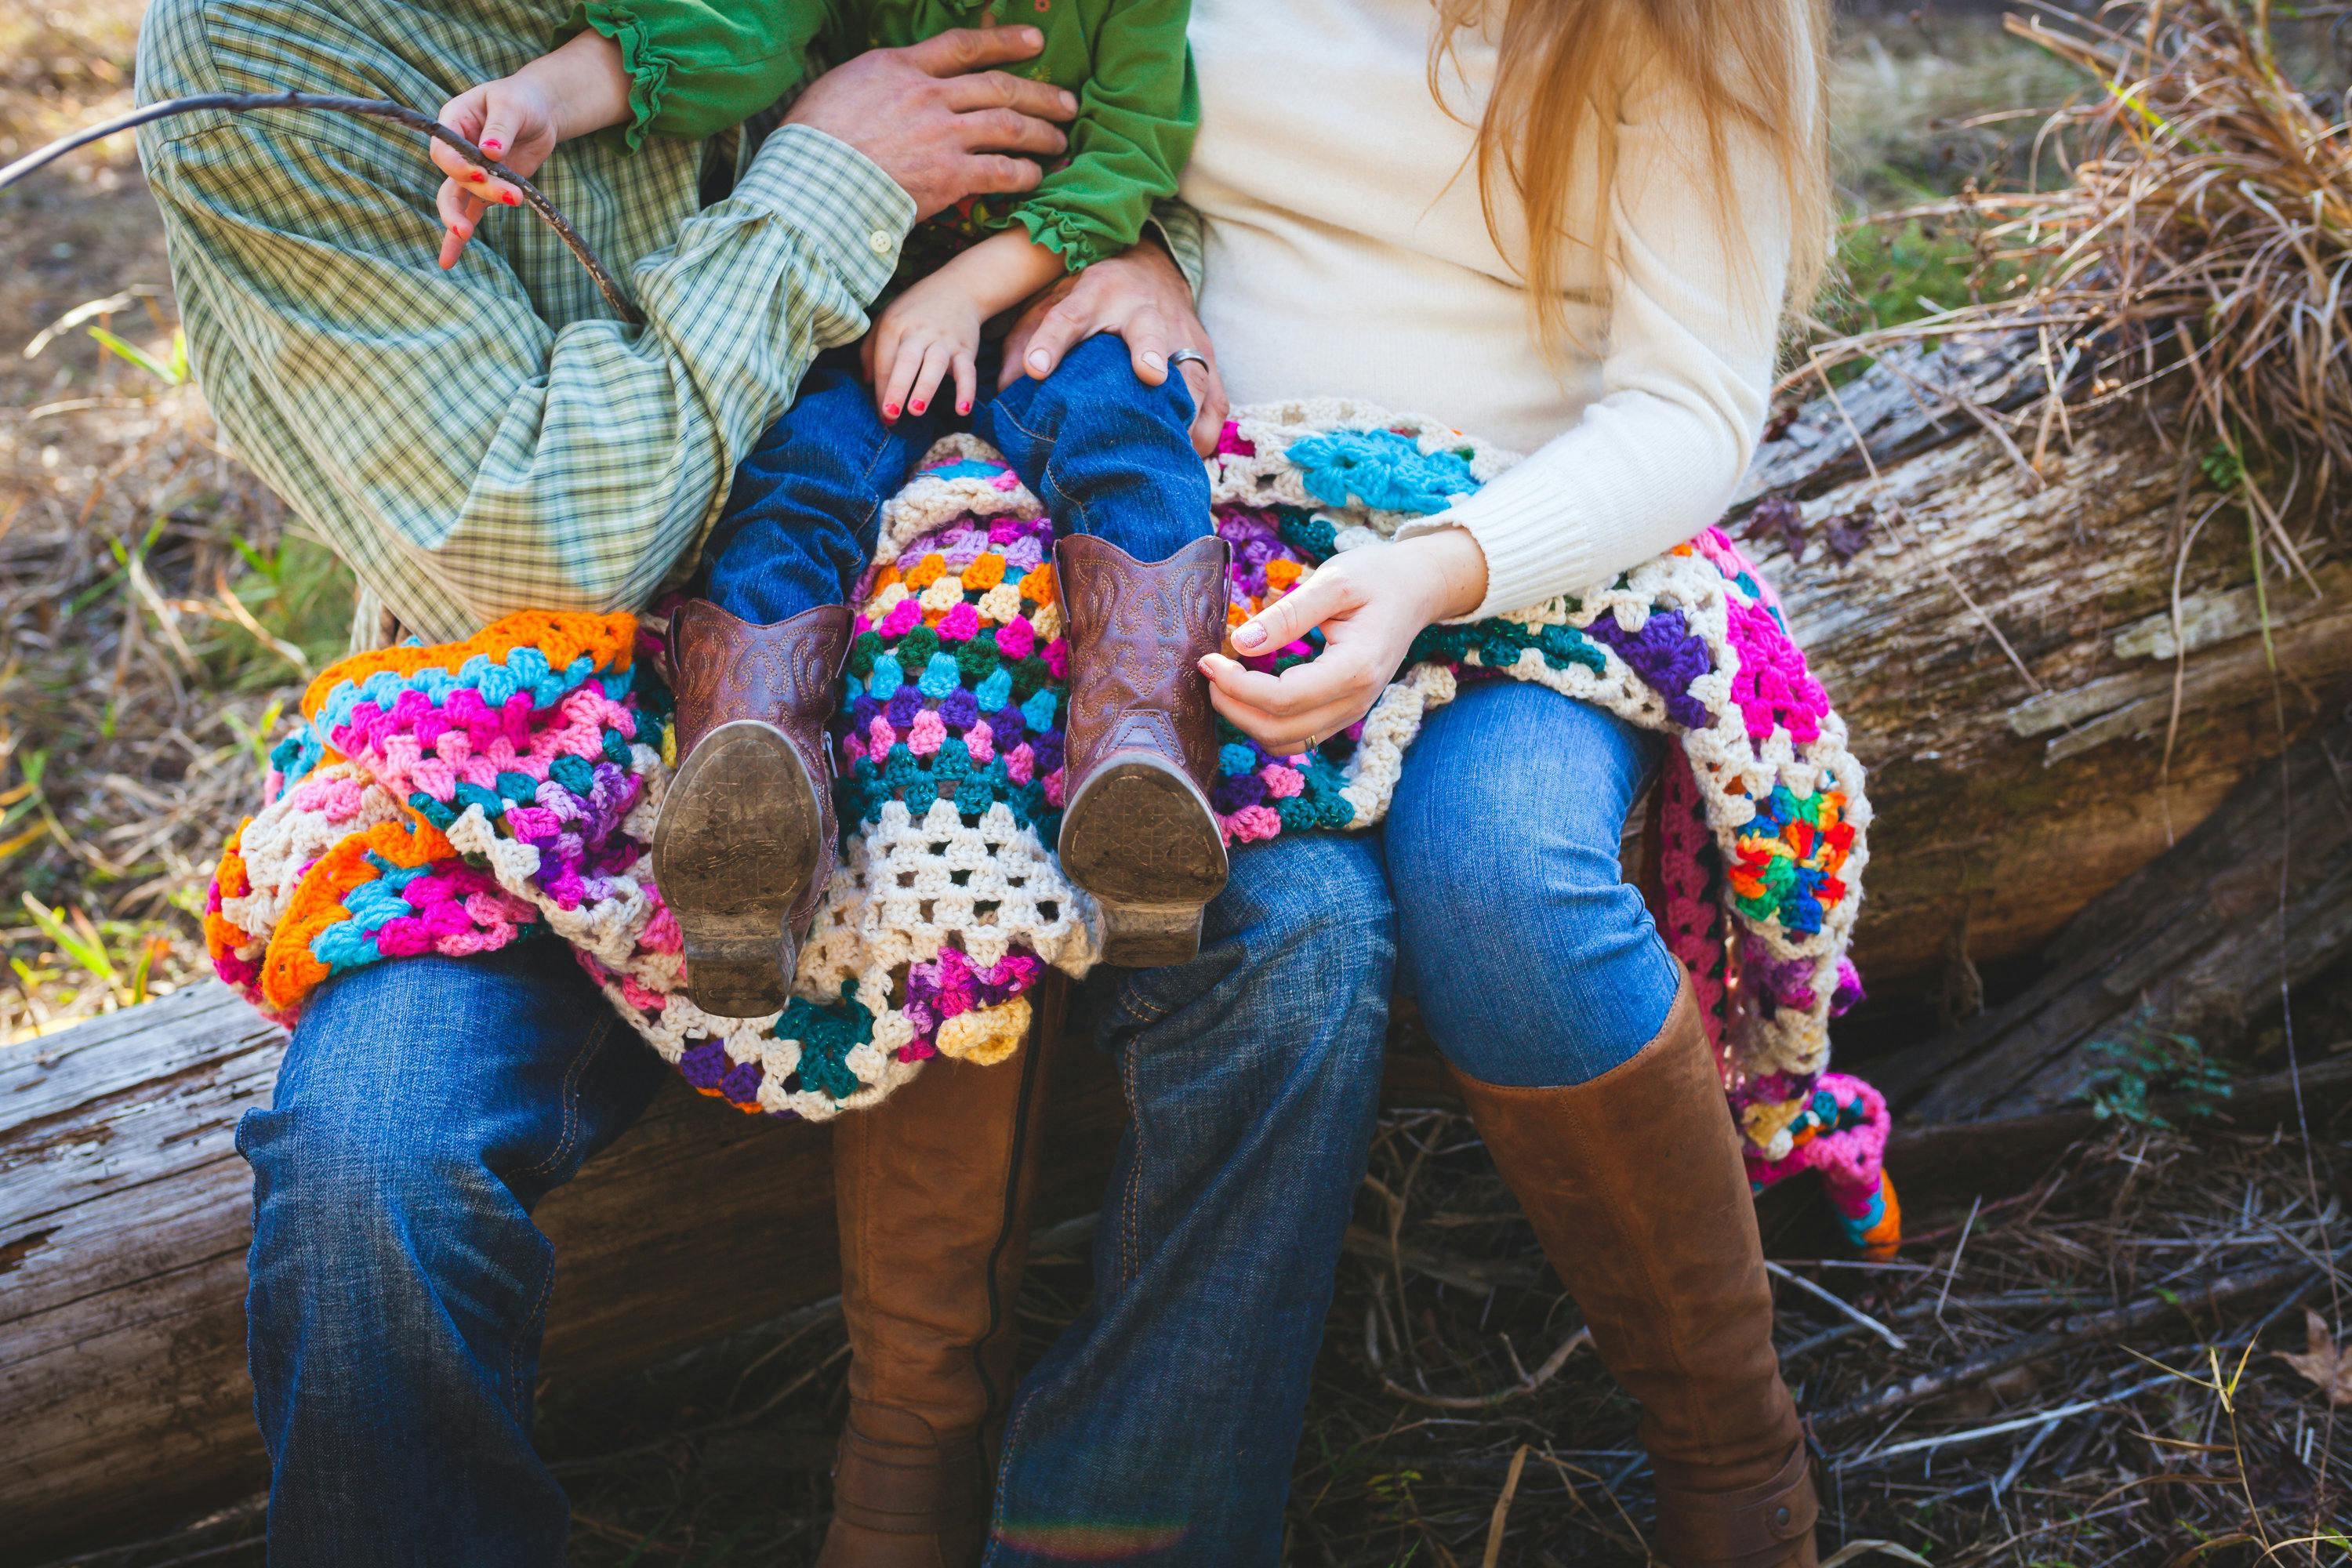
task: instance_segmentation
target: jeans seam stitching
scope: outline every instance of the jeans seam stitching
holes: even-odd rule
[[[1050,517],[1061,510],[1076,512],[1079,526],[1076,530],[1061,529],[1056,533],[1074,531],[1091,537],[1098,537],[1085,503],[1070,494],[1055,479],[1055,463],[1059,451],[1058,442],[1054,442],[1039,472],[1041,486],[1045,492],[1040,499],[1046,506]],[[1024,422],[1019,414],[999,405],[1000,416],[1032,443],[1045,444],[1045,437]],[[1055,496],[1060,496],[1063,505],[1057,509],[1055,503]]]
[[[569,1154],[580,1122],[579,1085],[589,1064],[599,1055],[619,1020],[608,1009],[592,1028],[583,1048],[575,1056],[566,1072],[559,1094],[564,1116],[556,1144],[541,1161],[515,1173],[512,1180],[520,1180],[551,1174]]]
[[[1122,1079],[1127,1097],[1130,1125],[1136,1130],[1136,1156],[1129,1168],[1119,1237],[1120,1282],[1122,1289],[1131,1285],[1139,1271],[1135,1259],[1134,1244],[1140,1226],[1139,1217],[1140,1178],[1144,1164],[1145,1129],[1140,1110],[1140,1094],[1137,1080],[1140,1049],[1140,1043],[1130,1039],[1124,1051]]]
[[[590,1062],[600,1054],[618,1023],[618,1016],[608,1010],[591,1029],[585,1047],[575,1057],[560,1092],[565,1116],[556,1147],[540,1163],[515,1174],[514,1181],[551,1173],[570,1152],[580,1121],[579,1084]],[[555,1273],[551,1245],[539,1230],[547,1262],[540,1288],[521,1326],[523,1331],[509,1341],[507,1362],[510,1400],[519,1415],[521,1410],[524,1392],[520,1359],[522,1345],[535,1325],[542,1326]]]

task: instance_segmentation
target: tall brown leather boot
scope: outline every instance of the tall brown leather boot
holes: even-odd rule
[[[1094,898],[1105,915],[1104,962],[1139,968],[1187,962],[1197,955],[1202,909],[1225,884],[1228,869],[1222,832],[1207,795],[1217,776],[1213,713],[1197,661],[1221,646],[1226,629],[1228,545],[1221,538],[1204,537],[1160,563],[1142,563],[1101,539],[1072,534],[1055,546],[1056,570],[1067,615],[1071,655],[1064,813],[1057,847],[1064,871]]]
[[[1015,1059],[987,1067],[939,1058],[877,1107],[834,1121],[834,1162],[845,1313],[852,1351],[849,1409],[835,1475],[835,1510],[817,1568],[971,1568],[979,1562],[989,1529],[996,1447],[1009,1405],[1018,1331],[1013,1310],[1026,1251],[1042,1101],[1059,1027],[1063,984],[1050,975],[1032,995],[1039,1023]]]
[[[751,626],[705,601],[690,601],[673,613],[667,658],[677,710],[677,768],[656,826],[652,852],[654,878],[684,937],[688,994],[708,1013],[753,1017],[782,1008],[797,967],[799,942],[833,873],[835,834],[825,724],[836,703],[852,627],[850,613],[841,606],[821,606],[773,626]]]
[[[1584,1311],[1602,1362],[1643,1406],[1642,1437],[1657,1476],[1659,1555],[1674,1568],[1813,1568],[1816,1501],[1801,1426],[1771,1345],[1772,1304],[1749,1186],[1695,995],[1686,979],[1661,1032],[1629,1061],[1585,1084],[1559,1088],[1503,1087],[1453,1074],[1498,1168],[1533,1222],[1549,1260]]]

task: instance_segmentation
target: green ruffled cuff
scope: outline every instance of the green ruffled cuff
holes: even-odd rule
[[[1050,205],[1033,204],[1018,207],[1012,216],[1026,229],[1031,240],[1061,257],[1068,272],[1075,275],[1126,246],[1110,247],[1102,232],[1082,222],[1067,212]]]
[[[631,79],[628,123],[614,128],[631,153],[638,150],[662,109],[668,88],[673,61],[651,46],[649,30],[628,5],[609,0],[583,0],[557,34],[558,44],[586,31],[592,30],[613,40],[621,50],[624,68]]]

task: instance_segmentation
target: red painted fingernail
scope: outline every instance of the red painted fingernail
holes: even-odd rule
[[[486,153],[495,156],[503,151],[503,142],[497,140],[486,140],[480,143],[482,151]]]
[[[900,410],[899,405],[896,404],[885,405],[884,412],[886,419],[895,419],[899,416]]]
[[[478,169],[468,167],[462,174],[461,177],[470,182],[480,183],[487,177],[483,172]]]
[[[969,414],[972,404],[968,400],[962,400],[958,403],[958,411],[960,415]]]
[[[911,412],[919,415],[926,411],[927,404],[923,402],[916,402],[911,406]]]
[[[501,200],[506,205],[513,206],[521,205],[521,199],[518,194],[511,192],[502,194]]]

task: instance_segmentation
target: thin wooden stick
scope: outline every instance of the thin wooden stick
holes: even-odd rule
[[[1764,1265],[1769,1273],[1805,1291],[1885,1341],[1893,1348],[1903,1349],[1908,1344],[1905,1338],[1877,1320],[1863,1312],[1847,1301],[1801,1276],[1796,1274],[1777,1261],[1767,1258]]]
[[[193,95],[148,104],[54,142],[0,169],[0,189],[4,189],[68,153],[120,132],[172,117],[208,110],[239,113],[268,110],[305,110],[386,119],[423,132],[456,151],[470,163],[512,184],[533,211],[547,223],[591,275],[603,297],[625,322],[639,326],[643,321],[609,271],[568,221],[530,180],[484,153],[478,145],[425,114],[392,100],[310,94],[289,90],[276,93]]]

